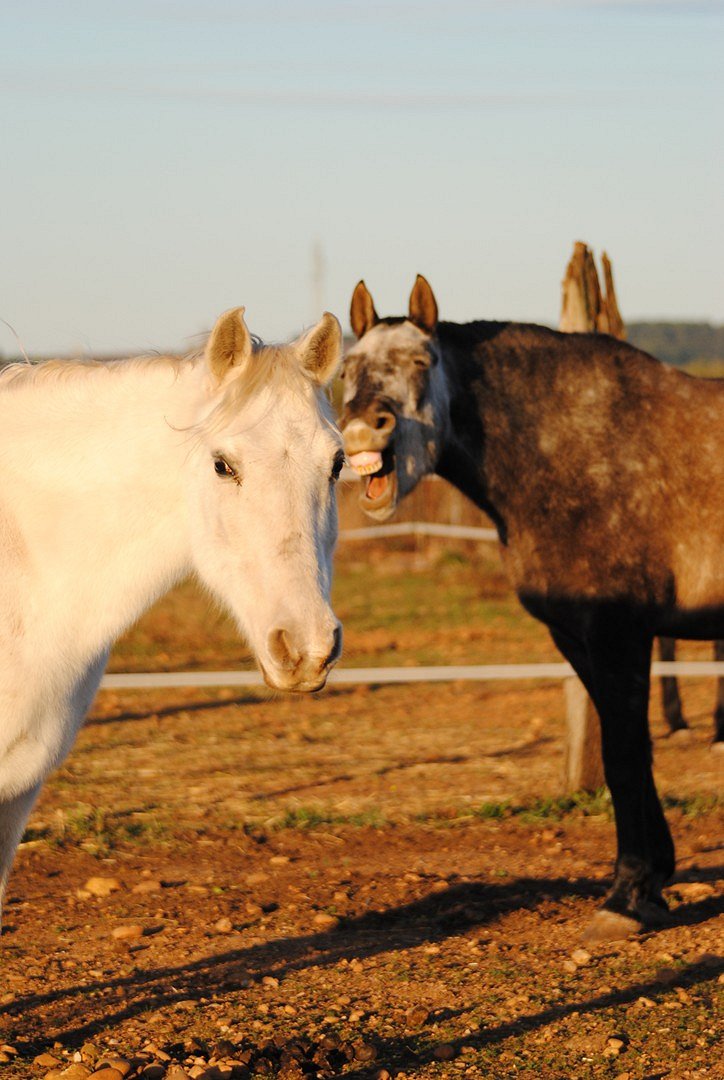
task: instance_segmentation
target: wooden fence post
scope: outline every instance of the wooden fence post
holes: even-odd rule
[[[564,763],[564,783],[566,791],[595,791],[604,784],[600,723],[597,713],[585,688],[576,675],[566,679],[564,685],[566,716],[566,739]]]
[[[584,242],[576,242],[562,284],[562,302],[559,329],[565,332],[604,332],[619,338],[625,337],[624,325],[617,304],[610,261],[604,252],[602,259],[605,292],[602,292],[592,253]],[[594,791],[604,784],[604,776],[601,749],[600,720],[583,684],[575,677],[566,680],[565,691],[567,734],[563,783],[566,791]]]

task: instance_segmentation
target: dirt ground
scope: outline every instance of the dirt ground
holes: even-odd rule
[[[721,780],[724,756],[710,751],[713,681],[692,680],[683,687],[691,734],[667,738],[656,701],[652,709],[657,781],[677,843],[680,872],[669,890],[671,925],[629,941],[581,949],[581,934],[605,891],[613,854],[613,826],[606,794],[575,798],[561,795],[563,694],[555,682],[333,688],[315,697],[276,699],[264,692],[180,691],[101,693],[71,757],[49,782],[35,811],[11,879],[1,950],[0,1069],[8,1079],[62,1075],[78,1080],[114,1058],[118,1068],[104,1077],[328,1077],[724,1078],[721,1005],[724,988],[724,882]],[[543,631],[521,613],[498,574],[494,553],[398,546],[376,553],[342,550],[335,604],[347,627],[345,665],[545,659],[556,656]],[[117,670],[247,665],[249,658],[230,625],[188,586],[169,597],[120,643],[111,665]],[[683,655],[706,656],[706,646],[688,647]]]

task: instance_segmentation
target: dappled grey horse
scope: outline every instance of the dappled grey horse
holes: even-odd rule
[[[601,334],[561,333],[539,326],[506,322],[441,323],[430,284],[418,275],[405,316],[380,319],[363,281],[354,290],[350,319],[358,340],[345,360],[342,424],[349,461],[365,478],[360,504],[371,517],[384,521],[425,474],[436,473],[452,483],[490,516],[498,531],[505,568],[525,608],[544,623],[590,693],[601,719],[605,773],[615,812],[618,849],[613,885],[587,934],[591,940],[622,936],[662,919],[667,908],[661,889],[675,871],[674,847],[653,780],[648,715],[652,644],[656,635],[709,640],[724,636],[724,381],[693,378],[620,341]]]

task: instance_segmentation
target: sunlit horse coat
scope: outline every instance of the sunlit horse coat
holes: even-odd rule
[[[322,387],[333,376],[340,354],[340,326],[331,314],[297,342],[287,347],[255,347],[242,319],[243,309],[232,310],[218,321],[204,353],[191,359],[149,358],[102,364],[63,362],[6,368],[0,378],[0,901],[23,826],[45,776],[67,753],[98,686],[113,639],[174,582],[193,571],[234,614],[270,684],[281,689],[314,690],[322,686],[340,651],[340,629],[329,605],[332,554],[337,530],[333,486],[343,462],[340,436],[333,424]]]
[[[366,477],[361,503],[370,516],[385,520],[424,474],[435,472],[453,483],[489,515],[498,529],[504,565],[524,606],[548,626],[553,639],[588,688],[601,718],[605,772],[615,808],[618,850],[614,883],[590,936],[617,936],[657,917],[666,908],[660,890],[674,871],[674,848],[653,781],[647,717],[652,643],[655,635],[712,639],[724,636],[724,381],[696,379],[666,366],[633,347],[603,335],[563,334],[538,326],[508,322],[438,323],[436,301],[426,279],[417,277],[407,316],[379,319],[363,281],[355,288],[350,316],[358,341],[345,358],[342,424],[348,457]]]

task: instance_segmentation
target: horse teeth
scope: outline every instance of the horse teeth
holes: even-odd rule
[[[376,451],[360,451],[348,456],[348,462],[351,467],[358,475],[363,476],[369,475],[378,472],[382,467],[382,456],[380,452]]]

